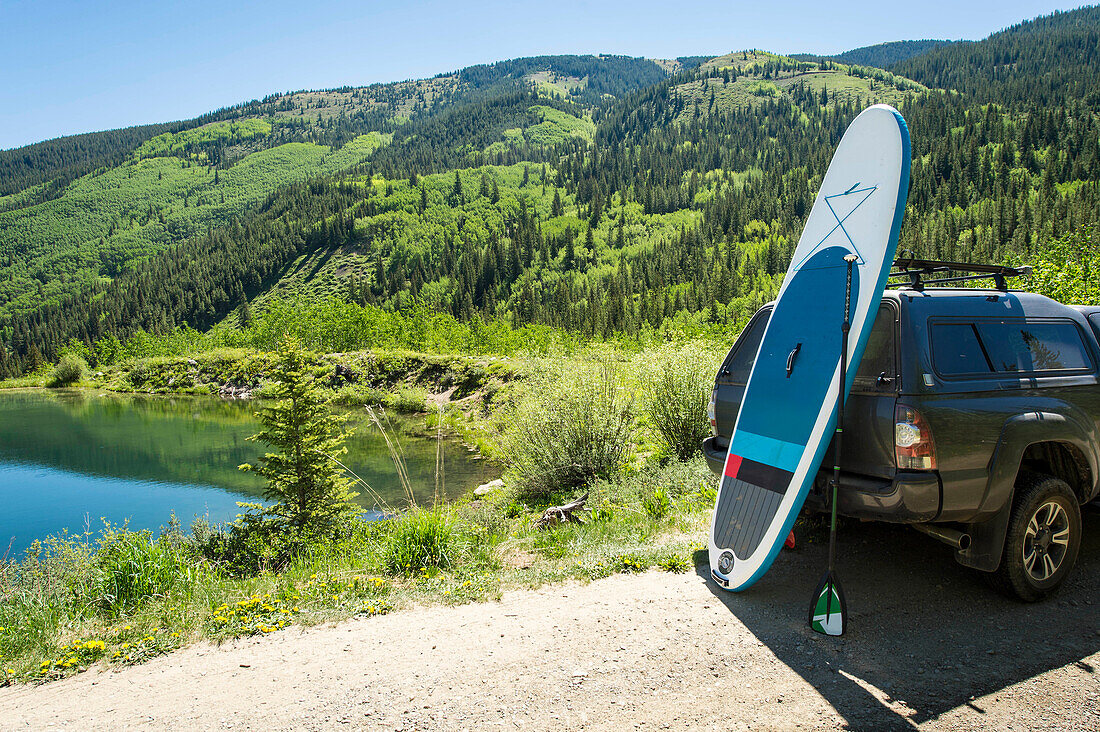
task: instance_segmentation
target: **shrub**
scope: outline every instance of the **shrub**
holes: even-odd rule
[[[389,572],[399,574],[412,574],[424,568],[444,568],[454,563],[456,543],[453,530],[445,514],[438,509],[413,508],[397,519],[384,551],[384,563]]]
[[[533,388],[521,400],[502,441],[504,456],[513,482],[521,492],[531,495],[546,495],[587,485],[597,478],[612,476],[620,470],[629,451],[634,413],[633,394],[619,386],[611,364],[606,361],[598,361],[572,369],[558,378]]]
[[[48,384],[52,387],[59,387],[71,385],[81,380],[87,371],[88,367],[87,363],[79,354],[69,352],[63,355],[51,372]]]
[[[283,571],[296,557],[306,554],[313,547],[312,538],[288,530],[285,523],[264,513],[263,504],[244,503],[239,505],[247,510],[224,528],[211,526],[204,521],[192,525],[194,549],[202,556],[216,563],[220,569],[232,576],[251,576],[259,573]]]
[[[681,460],[686,460],[701,450],[701,443],[709,433],[706,409],[708,391],[713,382],[717,358],[713,350],[690,344],[680,348],[668,346],[642,354],[645,361],[641,370],[645,396],[645,412],[671,450]]]

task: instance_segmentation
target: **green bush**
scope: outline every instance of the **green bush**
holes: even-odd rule
[[[53,387],[59,387],[71,385],[81,380],[87,371],[88,365],[82,357],[74,353],[65,353],[51,372],[48,384]]]
[[[438,509],[413,508],[397,519],[384,550],[384,564],[389,572],[397,574],[413,574],[424,568],[444,568],[454,563],[456,544],[454,533],[446,515]]]
[[[630,451],[634,416],[633,393],[620,386],[611,363],[604,359],[573,367],[558,378],[533,387],[521,400],[503,439],[503,452],[513,483],[520,493],[543,496],[588,485],[596,478],[611,476],[618,473]]]
[[[248,577],[267,572],[281,572],[296,558],[309,552],[313,545],[313,537],[303,536],[288,530],[283,522],[263,514],[263,505],[247,503],[240,506],[248,511],[239,515],[235,520],[224,527],[214,527],[201,520],[192,525],[192,541],[197,553],[213,562],[227,574],[237,577]]]
[[[671,450],[680,460],[687,460],[701,450],[701,443],[709,433],[706,409],[709,390],[713,383],[717,362],[717,355],[714,350],[691,344],[679,348],[668,346],[642,354],[641,370],[645,396],[645,412]]]
[[[147,600],[190,588],[194,580],[194,563],[190,554],[183,545],[165,536],[153,541],[149,531],[133,532],[108,528],[104,533],[95,556],[89,589],[90,598],[99,609],[110,616],[116,616],[140,606]]]

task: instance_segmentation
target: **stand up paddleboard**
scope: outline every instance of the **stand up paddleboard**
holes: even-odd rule
[[[856,255],[851,281],[850,326],[844,392],[849,391],[865,347],[892,262],[906,199],[909,179],[910,145],[906,122],[894,108],[876,104],[859,114],[848,128],[833,157],[793,256],[755,359],[732,436],[712,518],[709,551],[712,576],[721,587],[734,591],[748,588],[770,567],[797,517],[835,427],[841,364],[841,324],[844,319],[847,254]]]

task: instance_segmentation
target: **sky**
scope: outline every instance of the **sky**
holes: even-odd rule
[[[754,1],[560,0],[550,3],[440,1],[436,0],[302,0],[158,2],[123,0],[0,0],[0,150],[63,135],[188,118],[272,93],[428,77],[470,65],[529,55],[607,53],[665,59],[685,55],[715,55],[751,47],[783,53],[834,53],[886,41],[930,38],[979,39],[1015,22],[1083,4],[1013,0],[925,0],[919,4],[853,0],[843,4],[789,0]]]

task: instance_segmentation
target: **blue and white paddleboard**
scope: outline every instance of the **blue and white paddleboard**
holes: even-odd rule
[[[909,184],[910,144],[906,122],[896,110],[886,105],[875,105],[860,113],[847,129],[831,161],[780,290],[751,371],[727,455],[711,525],[709,553],[713,579],[723,588],[742,591],[766,573],[791,529],[816,474],[835,427],[846,276],[845,255],[856,254],[851,293],[851,319],[845,393],[850,389],[873,324],[896,247]]]

